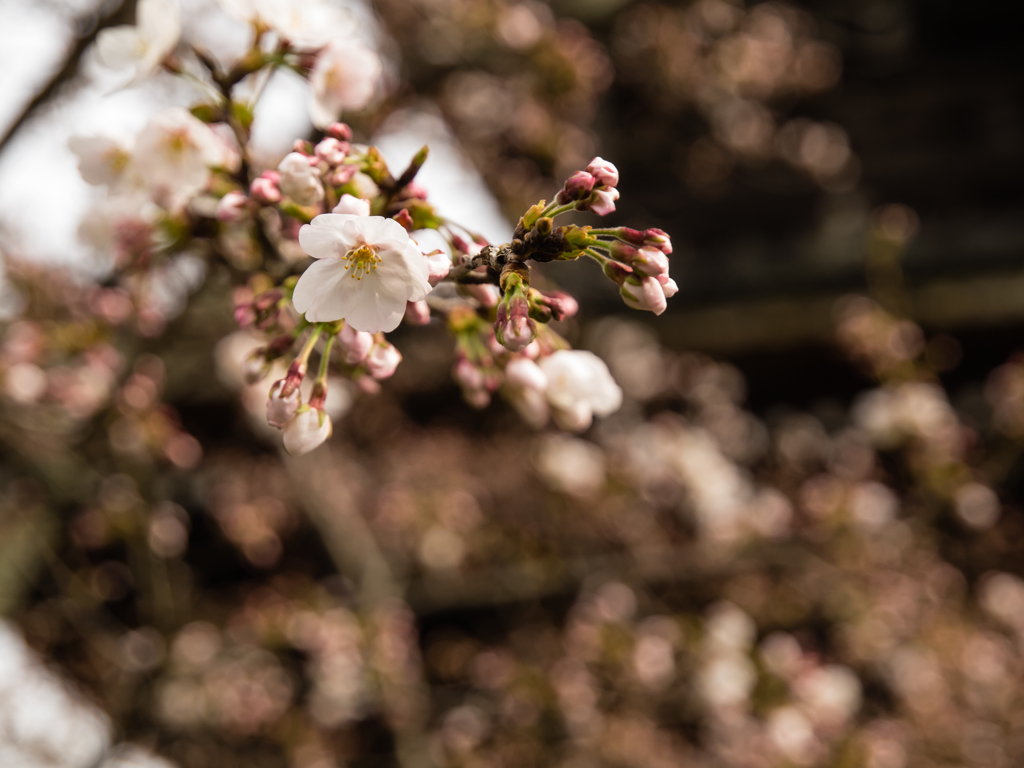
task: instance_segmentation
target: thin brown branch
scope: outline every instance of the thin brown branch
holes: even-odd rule
[[[54,98],[66,83],[74,79],[78,73],[82,58],[102,30],[109,27],[130,22],[134,15],[135,0],[123,0],[109,13],[95,21],[92,13],[85,14],[71,23],[74,29],[90,29],[87,33],[78,37],[67,53],[62,63],[47,83],[24,108],[0,139],[0,152],[1,154],[22,126],[42,107]]]

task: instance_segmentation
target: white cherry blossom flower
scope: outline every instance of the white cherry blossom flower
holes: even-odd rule
[[[344,214],[360,216],[370,216],[370,202],[349,194],[343,194],[337,205],[333,208],[332,213],[339,214]]]
[[[79,170],[83,180],[92,185],[114,187],[126,178],[132,157],[132,142],[108,136],[72,136],[68,142],[69,149],[79,158]]]
[[[311,93],[309,108],[311,119],[317,127],[324,128],[339,119],[343,112],[349,110],[359,110],[367,106],[374,97],[382,74],[382,66],[379,58],[374,51],[359,45],[344,43],[331,43],[318,57],[310,75]]]
[[[427,260],[402,226],[393,220],[377,216],[365,217],[332,213],[318,216],[299,230],[299,241],[303,250],[317,260],[300,277],[293,294],[294,307],[310,322],[332,322],[343,318],[355,330],[372,333],[393,331],[400,323],[408,302],[423,300],[431,289]]]
[[[562,428],[571,431],[583,431],[589,427],[595,415],[606,416],[617,410],[622,404],[622,391],[613,379],[604,361],[589,351],[579,350],[560,350],[549,356],[541,359],[538,364],[548,380],[546,395],[556,421]]]
[[[311,165],[308,157],[297,152],[293,152],[286,155],[281,161],[277,169],[280,175],[279,184],[281,192],[299,205],[308,206],[316,203],[323,199],[325,193],[319,175],[318,169]]]
[[[208,126],[183,109],[175,107],[163,111],[152,117],[137,138],[134,165],[141,179],[149,186],[153,199],[165,207],[173,209],[183,206],[191,196],[205,187],[209,179],[211,166],[217,165],[223,158],[223,146]]]
[[[349,35],[353,29],[352,17],[330,0],[221,0],[221,4],[231,13],[247,21],[272,29],[294,46],[302,48],[318,48],[337,38]]]
[[[332,430],[331,418],[325,411],[305,405],[301,407],[296,415],[287,424],[284,428],[283,441],[285,449],[293,456],[300,456],[310,452],[321,445],[331,436]]]
[[[81,241],[99,253],[109,254],[118,250],[121,242],[127,239],[144,239],[146,233],[151,231],[160,216],[160,209],[146,198],[136,194],[118,194],[98,201],[89,208],[78,228],[78,236]]]
[[[181,15],[177,0],[140,0],[136,10],[137,24],[118,26],[100,31],[97,37],[97,46],[100,59],[108,67],[119,70],[133,69],[133,82],[153,74],[177,45],[181,34]]]

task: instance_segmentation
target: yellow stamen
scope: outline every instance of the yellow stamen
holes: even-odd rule
[[[165,139],[165,145],[170,155],[180,155],[184,154],[186,150],[190,148],[191,143],[188,131],[184,129],[179,129],[169,134]]]
[[[352,270],[350,277],[358,280],[362,279],[364,275],[376,270],[378,263],[382,260],[373,248],[365,244],[347,253],[341,260],[346,263],[344,268]]]

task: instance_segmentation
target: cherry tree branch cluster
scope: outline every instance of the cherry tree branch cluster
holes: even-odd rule
[[[483,407],[499,392],[537,429],[553,419],[560,428],[580,432],[619,407],[623,395],[602,361],[590,352],[575,350],[549,324],[575,315],[579,305],[564,291],[538,289],[530,264],[592,258],[619,287],[626,305],[660,314],[677,288],[668,273],[672,243],[664,231],[555,224],[558,217],[573,211],[607,215],[615,210],[620,172],[600,157],[569,177],[553,202],[539,201],[521,216],[510,243],[495,245],[439,214],[415,178],[428,156],[425,146],[402,172],[394,175],[377,149],[357,141],[341,114],[369,107],[383,90],[382,63],[372,49],[342,39],[346,20],[321,1],[296,6],[276,0],[226,4],[252,25],[253,43],[249,52],[225,70],[202,48],[182,44],[180,13],[174,0],[142,0],[136,25],[105,30],[98,39],[102,61],[126,70],[135,83],[163,69],[198,84],[208,97],[190,110],[174,108],[155,115],[134,140],[81,136],[72,141],[85,180],[109,187],[106,215],[92,219],[93,241],[117,254],[117,268],[123,276],[144,274],[193,252],[230,265],[238,282],[235,316],[242,328],[263,338],[263,344],[246,358],[246,376],[250,383],[269,376],[277,364],[285,368],[268,389],[267,423],[282,430],[287,451],[304,455],[328,439],[333,427],[326,406],[330,381],[348,379],[370,394],[395,372],[403,357],[385,336],[400,326],[443,322],[454,338],[457,360],[452,373],[472,406]],[[290,68],[310,81],[310,118],[323,132],[315,143],[300,139],[275,168],[256,169],[248,142],[260,87],[277,67]],[[449,249],[424,253],[416,238],[428,229],[441,235]],[[315,352],[319,360],[315,377],[309,367]],[[242,83],[254,97],[240,98]]]

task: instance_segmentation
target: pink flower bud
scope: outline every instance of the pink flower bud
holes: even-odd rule
[[[277,290],[269,290],[262,293],[252,301],[252,305],[258,313],[265,313],[269,310],[271,310],[280,302],[283,297],[282,291]]]
[[[631,265],[638,252],[637,248],[622,241],[616,240],[609,243],[603,243],[608,247],[611,258],[624,264]]]
[[[336,122],[329,125],[325,132],[327,135],[340,141],[350,142],[352,138],[352,130],[348,125],[340,122]]]
[[[339,214],[344,214],[360,216],[370,216],[370,202],[349,194],[343,194],[339,202],[332,211],[332,213]]]
[[[536,322],[529,315],[529,302],[525,292],[529,288],[514,273],[506,286],[506,291],[497,308],[494,330],[496,338],[508,351],[519,352],[529,345],[536,338],[537,332]]]
[[[427,190],[416,182],[410,182],[405,188],[406,195],[409,197],[424,200],[428,199],[428,194]]]
[[[250,186],[250,193],[253,199],[265,204],[275,204],[281,201],[282,197],[278,184],[279,179],[279,175],[275,172],[272,178],[268,172],[253,180]]]
[[[601,217],[616,211],[615,201],[619,199],[619,194],[618,190],[614,188],[597,190],[593,194],[588,208]]]
[[[374,339],[372,334],[354,329],[351,325],[346,323],[337,336],[337,341],[344,355],[345,362],[350,365],[357,365],[365,359],[374,345]]]
[[[234,313],[234,317],[240,328],[248,328],[255,324],[257,318],[255,310],[251,302],[235,306]]]
[[[484,389],[486,384],[486,378],[480,367],[476,365],[466,358],[461,358],[456,364],[453,371],[453,377],[462,388],[468,390],[475,390]]]
[[[370,374],[374,379],[381,380],[391,377],[395,372],[402,359],[402,355],[394,346],[387,342],[375,344],[365,361]]]
[[[535,339],[537,334],[536,323],[532,319],[524,317],[516,317],[510,319],[500,327],[500,340],[507,351],[518,352],[526,348]]]
[[[515,387],[542,391],[547,388],[548,380],[541,368],[531,359],[524,357],[515,357],[509,361],[505,368],[506,383]]]
[[[666,275],[662,275],[657,277],[658,282],[661,284],[665,297],[670,298],[678,293],[678,287],[674,280],[673,280]]]
[[[669,263],[667,257],[661,250],[649,246],[645,246],[637,251],[631,263],[631,265],[637,274],[653,277],[658,277],[663,275],[667,276],[669,269]]]
[[[360,390],[365,393],[371,395],[375,395],[379,394],[381,390],[381,386],[378,381],[369,375],[360,376],[360,377],[355,381]]]
[[[327,380],[315,380],[309,397],[308,404],[311,408],[318,409],[323,409],[327,400],[328,392]]]
[[[588,166],[586,171],[594,177],[599,185],[603,185],[610,188],[615,188],[619,181],[619,173],[615,165],[599,157],[595,157]]]
[[[293,143],[292,151],[305,156],[309,156],[309,144],[304,140],[300,139],[296,139]]]
[[[633,273],[631,268],[614,261],[606,261],[603,266],[603,271],[606,276],[621,287],[625,282]]]
[[[404,318],[408,324],[420,326],[428,324],[431,316],[429,307],[426,301],[421,300],[414,302],[407,302],[406,310]]]
[[[578,313],[579,305],[575,298],[569,294],[561,291],[553,291],[545,294],[545,302],[552,312],[553,317],[556,321],[560,321],[573,317]]]
[[[410,233],[414,230],[415,226],[414,220],[407,209],[404,208],[392,217],[392,218]]]
[[[280,379],[272,385],[267,403],[267,420],[270,425],[282,429],[295,415],[300,405],[300,395],[297,387],[286,396],[282,396],[286,383],[286,379]]]
[[[332,435],[332,422],[327,413],[321,409],[304,406],[285,427],[283,438],[284,446],[288,453],[294,456],[300,456],[310,452],[321,445]]]
[[[623,284],[620,291],[627,305],[637,309],[650,311],[660,316],[665,310],[667,305],[665,293],[663,288],[656,278],[650,277],[638,278],[634,276],[626,280]]]
[[[672,254],[673,250],[670,237],[662,230],[656,228],[652,228],[643,232],[643,245],[657,248],[667,255]]]
[[[330,177],[330,183],[336,187],[341,187],[349,183],[358,171],[358,167],[354,165],[342,165],[336,169]]]
[[[306,362],[296,357],[292,362],[287,371],[283,386],[280,392],[281,396],[286,398],[299,389],[305,377],[307,368]]]
[[[563,205],[573,201],[584,200],[589,198],[595,186],[596,180],[594,176],[585,171],[577,171],[570,176],[566,181],[563,188],[558,194],[557,202]]]
[[[454,234],[452,239],[456,264],[463,264],[479,254],[487,244],[473,241],[468,242]]]
[[[324,139],[316,145],[314,152],[316,157],[332,166],[340,165],[344,160],[350,148],[348,144],[331,137]]]
[[[497,286],[490,284],[472,284],[468,285],[460,285],[459,290],[477,301],[482,307],[487,308],[493,307],[497,305],[501,297],[500,291]]]
[[[425,256],[428,263],[428,280],[431,286],[435,286],[447,276],[451,268],[452,264],[450,257],[440,250],[437,250]]]
[[[233,190],[224,195],[218,203],[216,210],[216,218],[223,222],[237,222],[244,218],[248,201],[247,196],[242,192],[237,190]]]
[[[579,308],[578,302],[570,295],[562,291],[554,291],[550,292],[535,292],[531,298],[531,307],[535,311],[534,319],[546,322],[548,318],[560,321],[575,316]]]

